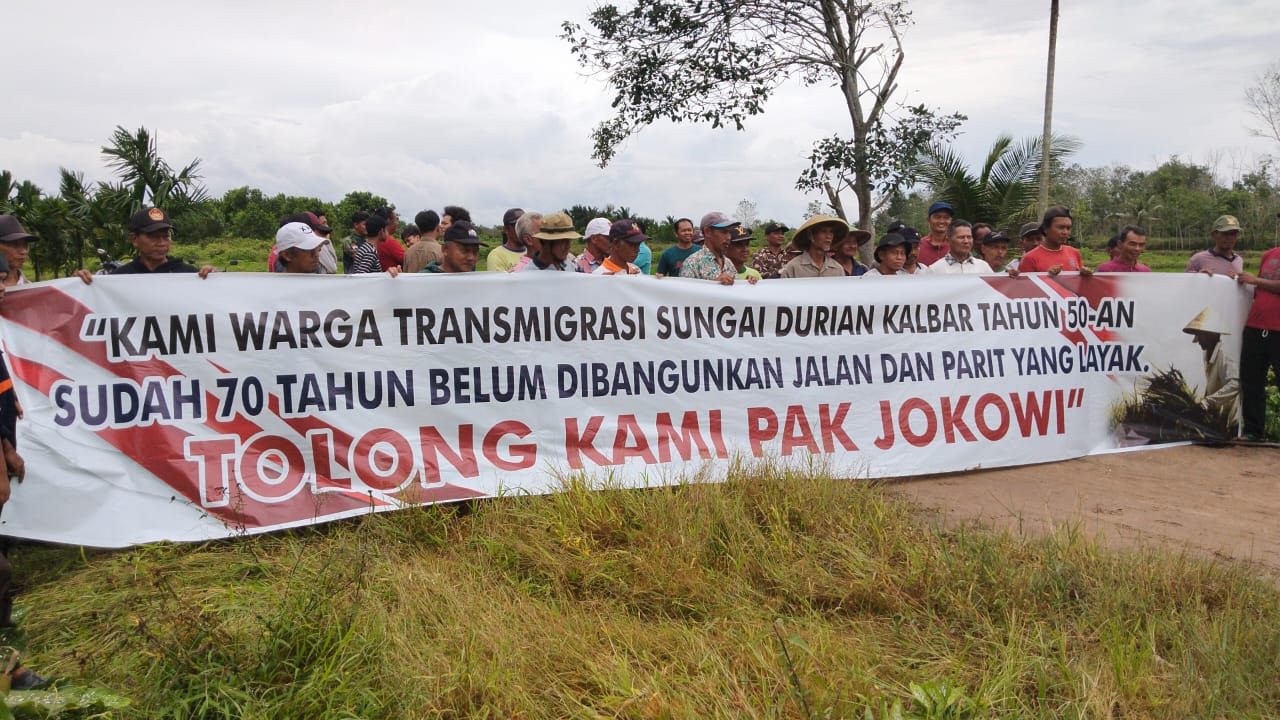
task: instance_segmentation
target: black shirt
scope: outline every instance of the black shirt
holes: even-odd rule
[[[179,259],[170,257],[165,262],[152,271],[137,258],[121,267],[112,274],[147,274],[170,273],[197,273],[199,269]]]

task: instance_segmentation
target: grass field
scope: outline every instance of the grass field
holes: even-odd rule
[[[14,558],[26,585],[34,668],[113,688],[135,702],[116,717],[159,718],[1047,718],[1198,718],[1275,716],[1280,700],[1280,594],[1242,568],[1172,553],[1114,553],[1070,526],[1047,537],[1021,537],[974,528],[943,530],[873,485],[739,468],[728,483],[632,491],[594,490],[571,480],[560,495],[501,499],[470,506],[407,510],[305,530],[195,546],[153,546],[113,553],[24,546]]]

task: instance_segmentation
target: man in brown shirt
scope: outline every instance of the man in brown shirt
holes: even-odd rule
[[[414,224],[419,228],[420,235],[419,240],[406,250],[403,267],[404,272],[413,273],[420,272],[428,265],[433,262],[440,263],[443,259],[443,251],[438,239],[440,232],[440,216],[433,210],[428,210],[417,213]]]

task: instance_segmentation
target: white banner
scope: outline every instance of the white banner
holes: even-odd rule
[[[71,278],[9,291],[0,307],[0,334],[25,417],[19,424],[19,447],[29,470],[0,517],[0,534],[109,548],[160,540],[200,540],[288,527],[412,505],[554,489],[565,473],[581,471],[628,487],[722,478],[734,459],[766,458],[800,466],[817,460],[838,477],[875,478],[1045,462],[1136,444],[1234,435],[1220,396],[1223,358],[1235,360],[1249,296],[1226,278],[1178,274],[781,280],[725,287],[711,282],[548,273],[332,277],[223,273],[201,280],[192,275],[98,277],[90,287]],[[1225,333],[1209,354],[1185,330],[1189,326]]]

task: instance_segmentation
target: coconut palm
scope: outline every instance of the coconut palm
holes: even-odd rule
[[[987,222],[997,227],[1008,228],[1036,216],[1041,160],[1041,140],[1037,137],[1015,142],[1010,135],[1000,135],[992,146],[976,175],[968,169],[963,158],[950,146],[933,145],[922,155],[919,176],[930,188],[934,197],[952,203],[957,218],[963,218],[972,222]],[[1056,164],[1079,149],[1081,144],[1077,139],[1067,136],[1054,136],[1049,154],[1051,164]]]

